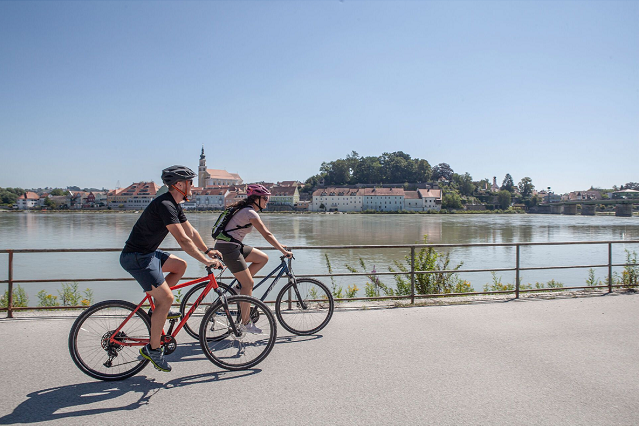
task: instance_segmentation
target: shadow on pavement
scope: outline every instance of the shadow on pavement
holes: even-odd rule
[[[0,424],[37,423],[109,412],[134,410],[147,404],[152,396],[162,390],[168,390],[185,386],[240,378],[256,374],[262,370],[256,369],[240,371],[224,371],[187,376],[174,379],[163,384],[144,377],[136,377],[116,382],[90,382],[45,389],[27,394],[28,398],[14,409],[12,413],[0,418]],[[131,392],[140,395],[132,402],[118,406],[114,406],[115,401]],[[107,407],[97,408],[88,407],[92,404],[104,403],[111,400]]]

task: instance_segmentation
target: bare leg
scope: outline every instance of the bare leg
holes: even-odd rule
[[[241,294],[251,296],[254,283],[253,276],[261,269],[265,266],[268,261],[268,256],[263,252],[257,249],[253,249],[249,255],[245,259],[248,264],[250,261],[249,269],[233,274],[237,278],[241,285]],[[248,303],[240,303],[240,307],[242,312],[242,323],[247,324],[250,319],[250,313],[248,309]]]
[[[171,287],[177,284],[184,274],[187,266],[187,262],[171,254],[168,259],[164,263],[162,267],[162,272],[169,272],[165,278],[166,283]]]
[[[265,253],[258,249],[253,249],[250,253],[245,259],[247,263],[250,263],[249,268],[251,276],[255,276],[268,262],[268,257]]]
[[[247,269],[233,274],[238,281],[240,282],[241,286],[241,294],[251,296],[254,283],[252,276],[249,269]],[[241,302],[240,305],[242,321],[243,324],[247,324],[250,319],[250,313],[248,307],[248,303],[244,302]]]
[[[169,311],[173,302],[174,297],[166,281],[158,287],[147,293],[153,297],[155,305],[151,319],[151,328],[150,345],[151,349],[156,349],[160,347],[160,341],[163,328]]]

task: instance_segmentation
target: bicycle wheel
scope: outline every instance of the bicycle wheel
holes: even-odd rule
[[[261,301],[252,297],[243,295],[229,296],[227,301],[230,318],[225,311],[222,301],[220,299],[206,311],[200,326],[200,344],[207,357],[216,365],[227,370],[240,370],[249,368],[258,364],[267,357],[274,345],[277,335],[275,318],[270,309]],[[238,336],[233,332],[230,321],[234,322],[237,329],[241,321],[241,309],[250,309],[251,320],[257,328],[261,330],[260,334],[255,334],[244,331]]]
[[[96,379],[108,381],[125,379],[139,373],[150,361],[138,356],[141,345],[125,346],[109,342],[110,338],[128,316],[136,309],[136,305],[125,301],[110,300],[97,303],[90,307],[78,316],[71,328],[68,341],[70,354],[77,367],[86,374]],[[141,341],[148,342],[150,335],[150,319],[147,313],[140,309],[130,318],[117,334],[115,340],[131,343]]]
[[[299,335],[308,335],[316,333],[325,327],[331,319],[334,309],[334,299],[329,289],[318,280],[310,278],[301,278],[285,285],[276,298],[275,313],[281,325],[289,332]]]
[[[184,325],[184,328],[190,336],[196,339],[199,339],[199,334],[200,324],[206,311],[219,297],[215,290],[211,290],[203,299]],[[206,281],[195,286],[187,292],[182,301],[180,307],[180,311],[183,318],[201,294],[204,289],[208,284]],[[218,285],[222,288],[228,296],[237,294],[230,286],[218,281]]]

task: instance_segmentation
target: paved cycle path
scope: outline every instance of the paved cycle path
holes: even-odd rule
[[[162,374],[149,367],[136,377],[120,382],[98,382],[78,371],[67,353],[67,334],[74,318],[0,320],[0,424],[102,425],[143,424],[297,425],[334,424],[529,425],[635,425],[639,423],[639,293],[545,300],[540,298],[459,305],[360,310],[337,310],[330,325],[318,336],[294,337],[279,327],[280,337],[271,355],[253,370],[230,373],[211,364],[199,350],[199,344],[182,332],[178,337],[179,349],[169,357],[174,372]]]

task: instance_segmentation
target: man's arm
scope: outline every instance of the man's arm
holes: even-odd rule
[[[207,265],[214,265],[218,268],[219,264],[218,260],[213,260],[204,255],[198,248],[194,242],[186,233],[182,224],[170,224],[166,227],[176,240],[182,249],[193,258]],[[197,234],[202,245],[206,248],[198,233]]]
[[[199,233],[190,223],[191,222],[186,221],[181,224],[186,234],[199,249],[205,252],[208,250],[207,255],[212,258],[216,256],[220,258],[222,257],[220,252],[216,250],[209,250],[209,247],[205,243],[201,237]]]
[[[202,239],[200,235],[196,229],[187,221],[180,224],[181,225],[187,237],[189,237],[196,246],[202,251],[206,251],[208,248]]]

